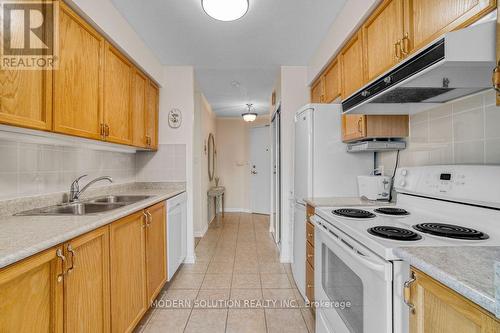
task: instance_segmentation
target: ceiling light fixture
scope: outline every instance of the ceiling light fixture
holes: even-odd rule
[[[238,19],[244,16],[247,12],[249,8],[249,0],[201,0],[203,9],[207,15],[217,20],[224,21],[233,21]]]
[[[252,122],[256,120],[257,116],[257,113],[251,111],[253,104],[246,104],[248,108],[247,112],[243,113],[242,116],[244,120],[244,121],[248,122]]]

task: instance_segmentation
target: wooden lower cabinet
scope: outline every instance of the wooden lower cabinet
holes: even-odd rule
[[[33,256],[19,263],[0,269],[0,332],[24,332],[28,333],[43,332],[63,332],[63,274],[62,247],[56,247]]]
[[[409,287],[409,295],[407,294],[408,302],[414,305],[414,311],[410,313],[410,333],[500,333],[500,322],[494,316],[437,281],[416,269],[411,270],[415,280]]]
[[[146,296],[146,236],[145,229],[147,224],[142,211],[140,211],[115,222],[110,225],[110,266],[111,288],[111,324],[112,332],[131,332],[146,311],[148,306]]]
[[[310,262],[306,262],[306,296],[310,303],[314,301],[314,268],[308,263]]]
[[[149,304],[152,303],[161,290],[167,279],[166,239],[166,208],[163,202],[144,210],[149,219],[146,230],[146,256],[147,286],[147,294]]]
[[[110,332],[110,309],[109,248],[109,227],[105,226],[77,238],[65,244],[64,249],[66,259],[64,283],[64,322],[65,332],[77,333],[94,332]]]

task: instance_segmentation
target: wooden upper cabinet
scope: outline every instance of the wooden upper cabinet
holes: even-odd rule
[[[332,103],[335,99],[341,95],[341,91],[340,86],[341,88],[340,77],[340,67],[338,59],[335,59],[329,66],[325,72],[323,77],[324,87],[324,103]]]
[[[405,23],[406,27],[405,31],[409,33],[409,49],[414,51],[422,48],[443,34],[457,28],[464,27],[478,19],[484,14],[492,10],[496,7],[496,0],[407,0],[407,7],[405,10],[407,19]]]
[[[19,263],[0,269],[0,332],[30,332],[59,333],[63,332],[63,281],[62,276],[63,266],[61,258],[57,256],[58,251],[62,256],[62,247],[56,247],[33,256]]]
[[[110,332],[110,299],[109,258],[109,227],[105,226],[72,240],[64,245],[66,261],[66,272],[64,286],[65,332],[83,333],[88,332]]]
[[[53,71],[41,70],[0,70],[0,123],[4,124],[43,130],[52,130],[52,85]]]
[[[368,82],[385,72],[402,59],[404,50],[402,49],[402,45],[404,36],[403,29],[404,29],[403,0],[385,0],[368,19],[364,24],[362,28],[366,78]]]
[[[120,333],[125,332],[131,332],[140,320],[142,316],[147,310],[146,277],[145,234],[146,223],[142,211],[136,213],[121,219],[111,224],[110,229],[110,265],[111,295],[111,322],[112,332]]]
[[[344,142],[351,142],[365,139],[384,138],[403,138],[409,136],[409,117],[406,115],[371,115],[345,114],[342,117],[342,136]]]
[[[313,84],[311,88],[311,103],[322,103],[323,101],[323,79],[324,78],[320,77]]]
[[[410,286],[409,293],[409,302],[414,305],[414,311],[410,313],[410,333],[496,333],[500,332],[500,322],[490,314],[447,287],[441,284],[425,274],[413,268],[411,273],[414,274],[415,280]]]
[[[146,129],[146,134],[147,146],[152,149],[158,149],[158,128],[159,106],[159,89],[157,85],[149,79],[148,83],[147,94],[147,107],[146,120],[147,124]]]
[[[54,72],[54,131],[61,133],[95,139],[101,139],[103,63],[104,41],[103,37],[61,1],[59,14],[60,54],[59,69]]]
[[[362,139],[366,136],[366,115],[350,114],[343,114],[342,117],[342,136],[344,142],[354,141]]]
[[[146,128],[147,124],[146,119],[147,111],[146,107],[147,103],[147,93],[148,81],[147,77],[137,70],[134,70],[132,81],[132,95],[131,99],[132,111],[132,122],[133,136],[132,145],[139,147],[147,147],[146,138]]]
[[[364,77],[363,54],[363,49],[361,31],[359,31],[354,36],[346,45],[340,54],[341,68],[342,96],[343,100],[347,99],[352,94],[363,86],[365,82]]]
[[[110,43],[105,43],[105,55],[104,96],[104,120],[106,140],[116,143],[125,144],[132,144],[132,106],[131,106],[133,65],[115,48]]]
[[[150,304],[152,303],[161,290],[167,279],[166,239],[166,210],[165,203],[162,202],[151,207],[145,210],[148,220],[146,231],[146,249],[147,289],[148,300]]]

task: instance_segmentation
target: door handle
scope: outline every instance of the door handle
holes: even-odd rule
[[[255,170],[253,170],[252,169],[251,174],[255,175],[259,173]]]
[[[412,271],[410,280],[409,280],[404,283],[403,294],[403,298],[404,302],[409,308],[411,313],[415,313],[415,305],[410,302],[411,296],[411,285],[416,281],[416,277]]]
[[[68,274],[72,272],[74,270],[75,266],[75,260],[76,254],[71,245],[70,243],[67,247],[67,251],[71,254],[71,266],[67,271]]]
[[[57,281],[58,283],[62,282],[63,278],[65,274],[64,269],[66,258],[63,254],[62,250],[61,249],[57,249],[56,254],[57,257],[61,259],[62,269],[62,273],[57,275]]]

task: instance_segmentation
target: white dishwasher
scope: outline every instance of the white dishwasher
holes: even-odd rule
[[[186,207],[187,196],[185,192],[180,194],[167,200],[167,223],[166,234],[167,244],[166,248],[167,250],[168,280],[170,281],[173,276],[186,257],[187,247],[187,236],[186,232],[187,214],[187,205]]]

